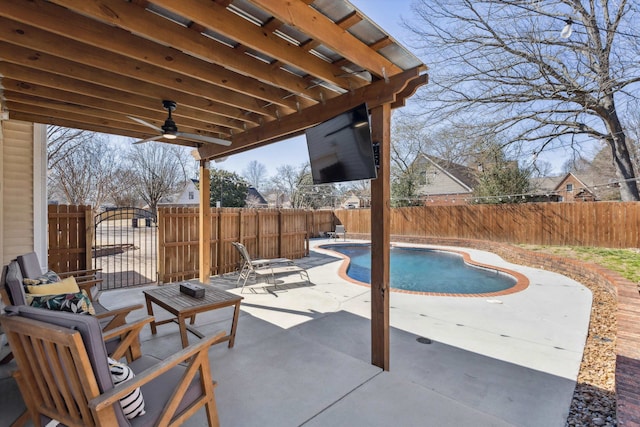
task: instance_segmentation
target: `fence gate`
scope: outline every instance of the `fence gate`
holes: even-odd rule
[[[94,268],[101,269],[100,274],[103,280],[101,289],[114,289],[156,282],[157,278],[157,216],[151,211],[135,208],[117,208],[107,210],[95,216],[95,239],[93,251]]]

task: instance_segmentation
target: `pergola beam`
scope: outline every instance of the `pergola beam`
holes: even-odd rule
[[[386,103],[395,103],[399,101],[397,95],[405,90],[412,80],[418,80],[418,85],[426,79],[421,76],[422,66],[403,72],[388,79],[375,82],[368,86],[354,90],[339,97],[328,100],[323,104],[318,104],[308,108],[300,113],[296,113],[249,130],[232,138],[232,147],[205,146],[199,149],[201,159],[207,159],[231,155],[268,144],[277,140],[289,137],[362,103],[366,103],[370,109],[376,106]]]
[[[75,80],[69,77],[5,62],[0,62],[0,72],[4,77],[2,81],[3,86],[10,90],[38,93],[52,90],[73,93],[81,97],[87,97],[101,99],[144,109],[155,110],[155,120],[164,119],[164,114],[157,114],[160,107],[157,98],[152,98],[135,93],[133,87],[129,90],[125,87],[118,89],[102,86],[94,83]],[[241,130],[246,127],[244,122],[227,118],[185,105],[181,105],[174,117],[191,117],[202,122],[201,127],[213,130],[212,125],[223,126],[221,127]],[[88,105],[87,101],[83,101],[78,105]],[[229,129],[220,131],[230,135]],[[119,107],[116,111],[122,111]],[[128,135],[126,132],[121,135]],[[106,108],[106,103],[102,106]]]

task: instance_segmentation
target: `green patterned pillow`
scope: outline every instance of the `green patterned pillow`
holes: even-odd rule
[[[26,294],[27,304],[34,307],[60,311],[65,311],[80,314],[84,314],[95,315],[95,311],[93,306],[85,291],[74,293],[51,295],[42,295]]]
[[[62,280],[54,271],[50,270],[42,275],[36,278],[23,278],[23,285],[37,285],[48,284],[58,282]]]

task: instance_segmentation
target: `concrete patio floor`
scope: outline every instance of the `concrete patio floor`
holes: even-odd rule
[[[286,277],[276,290],[256,284],[254,294],[245,290],[234,349],[228,349],[225,342],[209,350],[213,376],[218,382],[216,397],[222,426],[564,426],[575,385],[587,332],[591,305],[591,292],[575,281],[554,273],[510,264],[493,254],[475,250],[466,250],[474,260],[506,267],[524,274],[532,281],[526,290],[515,294],[489,298],[442,297],[391,293],[391,369],[387,373],[370,364],[370,289],[338,278],[337,272],[342,260],[314,247],[328,240],[312,240],[312,255],[295,262],[308,269],[312,284],[300,283],[297,276]],[[0,426],[8,425],[22,410],[21,398],[11,378],[6,378],[12,364],[0,366]],[[144,352],[163,357],[181,347],[177,325],[161,325],[154,337],[146,327],[142,336]],[[229,328],[233,309],[228,308],[198,315],[196,326],[206,334]],[[144,301],[141,288],[103,292],[101,302],[111,308]],[[212,284],[236,293],[241,291],[235,285],[237,274],[211,278]],[[201,411],[184,426],[207,425]],[[156,318],[169,315],[156,307]],[[147,312],[140,310],[133,315],[143,317]]]

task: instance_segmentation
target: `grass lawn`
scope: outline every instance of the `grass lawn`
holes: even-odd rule
[[[614,249],[594,247],[551,246],[531,245],[518,245],[524,249],[543,252],[552,254],[581,260],[587,262],[598,264],[613,271],[617,272],[627,279],[636,283],[640,283],[640,250],[636,249]]]

